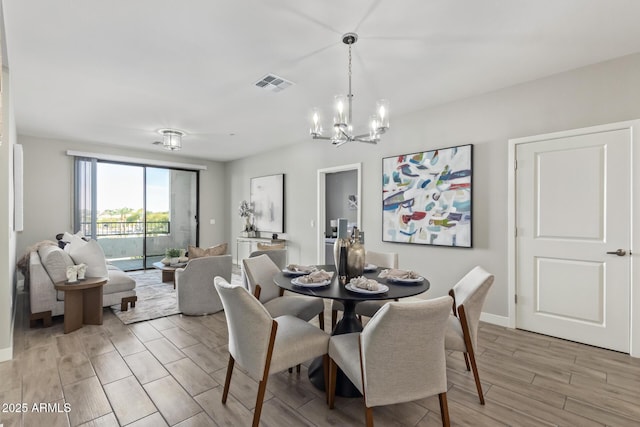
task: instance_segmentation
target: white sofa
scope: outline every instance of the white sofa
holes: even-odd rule
[[[30,252],[27,280],[30,300],[30,326],[34,327],[37,320],[42,319],[44,326],[51,326],[51,316],[64,315],[64,292],[55,290],[54,283],[66,280],[66,266],[73,265],[73,261],[65,251],[56,246],[42,246],[37,250]],[[120,303],[122,312],[128,310],[129,304],[134,307],[137,300],[135,288],[136,281],[114,265],[107,264],[108,280],[103,287],[103,308]]]

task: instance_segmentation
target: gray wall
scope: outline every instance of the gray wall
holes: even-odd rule
[[[228,220],[228,210],[222,202],[225,192],[224,165],[221,163],[187,158],[164,153],[159,149],[158,153],[152,152],[130,150],[85,142],[76,142],[45,139],[19,135],[19,143],[23,144],[25,171],[24,175],[25,203],[24,232],[20,233],[17,243],[18,254],[22,254],[25,248],[41,240],[53,240],[56,234],[65,231],[71,231],[73,215],[73,157],[67,156],[66,151],[71,150],[177,162],[203,165],[207,166],[207,170],[200,171],[200,246],[211,246],[224,241],[228,236],[225,225]],[[215,225],[210,225],[210,219],[215,219]]]
[[[392,116],[391,129],[377,146],[350,143],[336,149],[328,143],[302,138],[297,143],[282,149],[231,162],[226,166],[229,179],[227,198],[230,209],[229,241],[234,239],[242,228],[241,220],[235,213],[240,201],[249,197],[249,181],[251,177],[279,173],[286,173],[286,227],[290,251],[290,262],[314,263],[316,259],[317,225],[311,226],[317,211],[317,169],[362,162],[363,193],[361,202],[363,210],[363,229],[367,234],[366,247],[372,250],[398,252],[400,268],[417,270],[429,278],[432,285],[428,298],[444,295],[459,278],[475,265],[480,264],[497,276],[483,311],[500,316],[507,316],[507,139],[525,136],[640,118],[640,53],[590,66],[403,116]],[[381,161],[383,157],[469,143],[474,144],[473,209],[473,249],[459,249],[386,243],[381,242]],[[388,94],[395,112],[402,109],[402,101]],[[357,104],[354,108],[368,108]]]

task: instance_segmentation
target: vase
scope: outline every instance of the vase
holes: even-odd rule
[[[360,240],[359,229],[354,229],[354,235],[353,242],[351,243],[347,252],[347,280],[363,275],[365,263],[365,249]]]

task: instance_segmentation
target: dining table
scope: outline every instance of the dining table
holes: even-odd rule
[[[382,279],[378,277],[382,269],[377,267],[366,270],[362,275],[368,279],[373,279],[388,287],[388,291],[381,293],[372,293],[361,290],[349,290],[345,285],[340,283],[334,265],[316,265],[315,267],[329,272],[333,272],[333,276],[329,283],[323,286],[300,286],[296,284],[296,275],[284,270],[274,276],[274,283],[282,289],[298,294],[307,296],[337,300],[343,304],[344,308],[343,316],[337,323],[331,335],[335,335],[359,332],[363,330],[362,324],[358,319],[355,312],[356,305],[362,301],[381,300],[394,300],[418,295],[427,291],[431,285],[426,278],[404,281],[389,279]],[[339,368],[336,383],[336,394],[345,397],[357,397],[362,395]],[[308,369],[309,379],[315,387],[321,390],[325,390],[323,364],[322,357],[313,360]],[[355,353],[353,357],[359,357]]]

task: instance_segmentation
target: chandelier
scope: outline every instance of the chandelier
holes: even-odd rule
[[[319,109],[314,108],[312,112],[310,134],[313,139],[330,140],[333,145],[337,147],[347,142],[355,141],[367,143],[375,144],[380,140],[380,136],[388,130],[389,126],[389,104],[387,100],[379,100],[376,104],[376,113],[370,117],[369,124],[369,132],[355,136],[353,132],[352,113],[352,102],[353,98],[351,81],[352,73],[352,46],[358,39],[358,34],[350,32],[343,35],[342,42],[348,46],[348,95],[335,95],[333,126],[333,133],[331,137],[322,135],[323,129],[321,121],[321,114]]]
[[[175,151],[180,150],[182,147],[181,141],[183,136],[185,135],[185,132],[173,129],[160,129],[158,132],[163,135],[163,139],[162,144],[164,148],[168,150]]]

